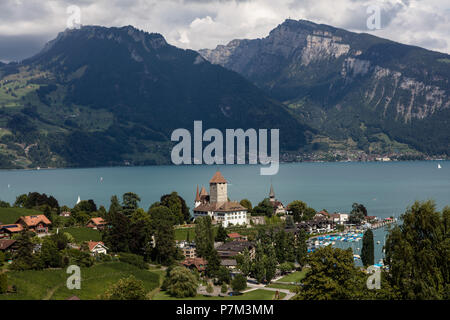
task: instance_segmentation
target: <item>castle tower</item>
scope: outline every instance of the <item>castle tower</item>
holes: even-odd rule
[[[269,200],[272,202],[273,202],[277,199],[275,199],[275,195],[273,187],[273,185],[271,184],[269,196]]]
[[[196,195],[194,203],[194,208],[195,208],[201,204],[200,196],[199,192],[199,188],[197,184]]]
[[[210,202],[211,204],[216,203],[223,203],[228,201],[227,190],[227,182],[226,180],[219,171],[217,171],[210,181]]]

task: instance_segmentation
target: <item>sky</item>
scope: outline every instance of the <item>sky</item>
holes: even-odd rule
[[[205,48],[214,48],[219,44],[226,44],[233,39],[254,38],[263,38],[274,28],[288,18],[297,20],[302,19],[334,26],[357,32],[364,32],[403,43],[420,46],[432,50],[450,53],[450,0],[245,0],[0,0],[0,61],[18,61],[31,56],[39,51],[47,41],[55,38],[57,34],[78,21],[83,25],[121,26],[132,25],[145,31],[161,33],[169,43],[182,48],[198,49]]]

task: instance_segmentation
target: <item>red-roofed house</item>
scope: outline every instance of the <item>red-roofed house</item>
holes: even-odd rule
[[[2,239],[0,241],[0,251],[5,252],[9,252],[14,251],[17,249],[17,245],[16,240]]]
[[[95,229],[99,229],[99,230],[103,229],[106,225],[106,221],[102,218],[100,217],[96,217],[90,219],[87,225],[87,227]]]
[[[201,258],[186,258],[182,263],[182,265],[190,269],[194,269],[193,268],[197,269],[197,271],[201,272],[206,270],[207,265],[207,261],[205,259]]]
[[[107,254],[107,252],[108,248],[105,246],[103,242],[89,241],[88,242],[88,248],[90,252],[92,255],[103,254]]]
[[[44,215],[33,215],[29,216],[23,216],[19,218],[16,222],[16,224],[21,224],[24,228],[28,228],[30,230],[38,234],[47,234],[49,231],[49,226],[52,224],[50,220]]]
[[[247,237],[239,234],[240,233],[231,233],[227,235],[230,239],[235,240],[242,241],[246,241],[247,239]]]
[[[24,229],[23,228],[21,224],[9,224],[7,225],[0,225],[0,239],[10,239],[12,235],[20,232]]]

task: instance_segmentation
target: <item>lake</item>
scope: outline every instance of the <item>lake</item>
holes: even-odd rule
[[[437,168],[438,161],[416,161],[412,162],[371,162],[295,163],[281,164],[278,174],[273,176],[259,176],[259,165],[242,165],[220,166],[220,170],[229,183],[228,192],[230,200],[240,200],[246,197],[255,205],[268,195],[271,182],[273,185],[277,199],[286,204],[294,200],[302,200],[317,210],[326,209],[330,212],[349,212],[353,202],[363,203],[367,208],[369,215],[375,215],[380,217],[397,216],[416,200],[434,199],[439,209],[446,205],[450,205],[450,161],[440,161],[442,168]],[[121,196],[124,192],[135,192],[142,198],[141,206],[147,209],[153,202],[158,201],[161,195],[175,191],[181,195],[192,208],[196,187],[203,185],[208,189],[209,180],[217,170],[217,166],[194,165],[186,166],[111,167],[78,169],[0,170],[0,199],[13,203],[17,195],[35,191],[52,195],[63,205],[74,206],[79,195],[83,200],[92,199],[99,205],[109,206],[111,195]]]
[[[438,161],[415,161],[413,162],[355,162],[323,163],[297,163],[281,164],[278,174],[274,176],[261,176],[259,172],[260,166],[242,165],[220,166],[220,170],[229,183],[228,192],[230,200],[248,199],[255,205],[268,196],[271,182],[274,187],[276,198],[286,205],[293,200],[301,200],[317,210],[326,209],[330,212],[349,212],[354,201],[366,205],[369,215],[375,215],[381,218],[392,216],[398,217],[410,205],[416,200],[434,199],[439,210],[450,203],[450,161],[439,161],[442,168],[438,169]],[[52,195],[63,205],[74,206],[79,195],[82,200],[93,199],[98,205],[104,205],[108,208],[111,196],[131,192],[137,193],[142,198],[141,205],[146,209],[164,194],[177,191],[192,209],[197,184],[208,188],[209,181],[217,169],[217,166],[193,165],[187,166],[109,167],[105,168],[32,170],[0,170],[0,199],[13,203],[17,195],[35,191]],[[384,240],[385,232],[383,228],[374,231],[375,241],[381,241],[380,245],[375,244],[375,257],[377,262],[382,256],[381,251]],[[361,241],[357,243],[336,243],[340,248],[353,247],[355,253],[361,253],[357,248],[362,246]]]

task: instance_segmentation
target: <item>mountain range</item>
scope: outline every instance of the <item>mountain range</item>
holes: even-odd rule
[[[422,155],[450,155],[450,85],[450,56],[364,34],[359,34],[307,21],[286,20],[262,39],[234,40],[213,50],[184,50],[168,44],[161,34],[143,32],[131,26],[116,28],[89,26],[64,31],[46,45],[40,53],[24,61],[0,64],[0,168],[62,167],[165,164],[170,163],[171,133],[176,128],[193,129],[193,120],[203,120],[203,128],[280,128],[281,151],[287,154],[342,151],[381,154],[392,153]]]

